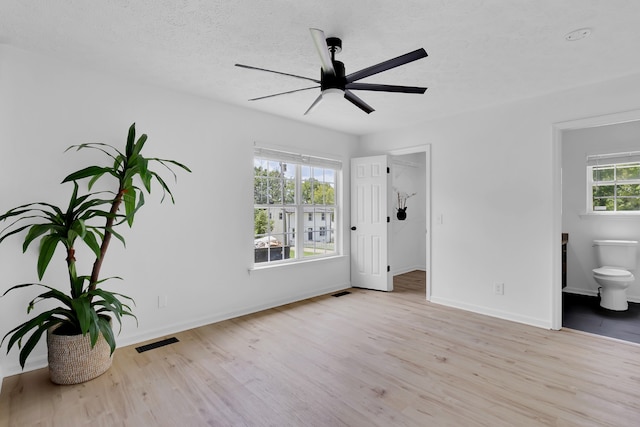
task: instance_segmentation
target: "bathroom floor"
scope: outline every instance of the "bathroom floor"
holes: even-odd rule
[[[589,296],[567,293],[563,293],[563,327],[574,329],[633,342],[640,343],[640,304],[629,302],[629,309],[624,312],[619,312],[607,310],[600,307],[598,298]]]

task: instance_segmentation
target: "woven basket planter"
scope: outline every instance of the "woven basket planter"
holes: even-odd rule
[[[108,370],[112,363],[112,357],[109,346],[101,333],[95,346],[91,348],[90,335],[75,335],[71,336],[54,334],[55,327],[47,330],[48,359],[50,378],[53,383],[65,385],[76,384],[88,381],[99,376]]]

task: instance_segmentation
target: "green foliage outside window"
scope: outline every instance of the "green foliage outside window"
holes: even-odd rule
[[[594,211],[640,211],[640,163],[628,163],[626,164],[621,164],[598,166],[592,167],[592,178],[593,182],[592,191],[592,205]]]

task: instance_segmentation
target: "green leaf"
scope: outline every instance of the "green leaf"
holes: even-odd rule
[[[172,203],[176,203],[175,202],[173,195],[168,186],[162,178],[161,176],[154,172],[151,172],[152,174],[160,184],[163,189],[163,195],[161,199],[161,202],[163,202],[167,193],[169,194],[171,199]]]
[[[147,192],[150,193],[151,191],[151,180],[153,175],[149,173],[148,166],[148,160],[140,156],[138,161],[139,169],[139,175]]]
[[[69,175],[63,179],[62,183],[83,179],[89,177],[94,177],[97,175],[102,175],[106,173],[110,173],[113,169],[106,167],[94,166],[90,166],[83,169],[77,171]]]
[[[85,297],[80,297],[72,300],[73,309],[76,314],[79,324],[81,332],[84,335],[89,331],[91,322],[91,312],[92,310],[88,299],[85,295]]]
[[[190,173],[192,172],[190,168],[183,164],[179,162],[172,160],[155,158],[151,158],[148,160],[152,160],[161,163],[166,168],[172,172],[174,171],[166,164],[172,164],[179,167],[184,170]],[[174,172],[174,176],[175,178],[175,174]]]
[[[109,230],[114,237],[116,237],[126,248],[126,243],[124,237],[120,234],[116,232],[112,229],[114,228],[110,228]]]
[[[72,299],[66,294],[56,289],[42,285],[40,285],[49,289],[49,291],[41,294],[36,297],[29,303],[29,307],[33,307],[38,302],[50,299],[54,299],[59,301],[70,309],[72,309]]]
[[[40,247],[38,260],[37,264],[37,268],[38,276],[41,281],[54,253],[59,240],[56,236],[49,235],[42,238]]]
[[[51,224],[33,224],[29,230],[25,238],[23,245],[23,252],[25,252],[32,241],[51,230]]]
[[[134,148],[135,136],[136,131],[135,130],[135,123],[133,123],[130,127],[128,133],[128,134],[125,153],[127,158],[131,157],[133,153]]]
[[[98,173],[92,176],[87,185],[87,187],[90,191],[92,189],[94,184],[103,176],[106,171],[103,173]]]
[[[125,208],[126,218],[128,224],[131,227],[133,223],[136,207],[136,192],[135,187],[131,187],[126,190],[123,196],[123,200]]]
[[[96,256],[97,257],[101,256],[100,255],[100,245],[97,240],[94,233],[91,231],[87,230],[83,238],[83,240]]]
[[[39,341],[42,335],[46,330],[61,322],[54,321],[50,322],[47,322],[41,325],[34,331],[25,344],[22,349],[19,356],[19,361],[22,368],[24,369],[26,362],[26,360]]]
[[[73,278],[71,282],[71,294],[72,298],[77,298],[81,296],[84,291],[84,282],[88,280],[90,278],[87,276],[80,276]]]
[[[98,325],[102,334],[109,345],[112,355],[115,350],[116,346],[115,337],[109,320],[103,317],[99,317]]]
[[[7,333],[0,342],[0,347],[4,342],[4,341],[9,335],[13,334],[9,340],[7,347],[7,353],[10,351],[14,344],[21,340],[29,331],[52,319],[56,319],[54,315],[59,313],[64,310],[57,308],[42,313],[34,318],[27,321],[19,325]]]
[[[90,340],[91,348],[95,347],[98,340],[100,331],[99,324],[99,318],[97,313],[92,308],[91,313],[91,320],[90,324],[89,329]]]
[[[147,140],[147,136],[146,134],[142,134],[136,143],[130,156],[130,157],[137,156],[140,154],[144,145]]]

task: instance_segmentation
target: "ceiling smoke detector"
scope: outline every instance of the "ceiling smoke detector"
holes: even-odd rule
[[[592,30],[589,28],[581,28],[568,33],[565,36],[565,40],[568,41],[577,41],[583,39],[587,37],[591,34]]]

